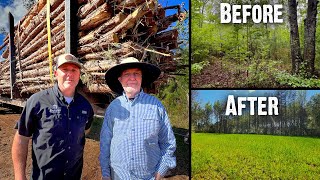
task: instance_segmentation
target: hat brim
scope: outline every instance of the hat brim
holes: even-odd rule
[[[107,84],[111,90],[119,94],[122,94],[123,90],[123,88],[121,84],[118,79],[123,71],[127,69],[134,68],[139,68],[142,72],[142,82],[141,87],[145,87],[149,85],[155,81],[159,76],[161,72],[161,70],[156,66],[148,63],[142,62],[131,62],[133,63],[129,63],[119,64],[114,66],[107,71],[105,75],[105,79]]]
[[[58,68],[63,65],[66,64],[73,64],[79,67],[79,69],[82,69],[82,65],[80,63],[72,61],[68,61],[63,63],[56,67]]]

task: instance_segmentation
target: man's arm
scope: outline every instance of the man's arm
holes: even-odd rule
[[[28,146],[30,138],[30,137],[21,136],[17,131],[14,137],[12,148],[12,157],[14,169],[15,179],[20,180],[27,180],[26,177],[26,165],[28,150]]]
[[[111,106],[110,104],[106,111],[100,134],[100,153],[99,158],[101,169],[102,174],[102,178],[103,180],[107,180],[111,179],[110,159],[110,147],[112,135],[112,130],[111,132],[112,126],[111,119],[110,114],[111,116]]]
[[[162,118],[161,122],[162,126],[160,131],[158,135],[159,139],[159,143],[160,149],[162,156],[160,160],[159,164],[156,170],[155,178],[161,178],[165,175],[168,170],[173,168],[176,167],[176,159],[174,155],[174,153],[176,149],[176,140],[173,132],[172,129],[168,115],[166,111],[163,106],[160,105],[161,113],[161,118]]]

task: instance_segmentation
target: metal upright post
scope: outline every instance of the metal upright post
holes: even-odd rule
[[[70,53],[76,56],[77,56],[78,36],[78,18],[76,14],[77,14],[78,8],[78,1],[76,0],[67,0],[69,1],[65,1],[65,53]]]
[[[11,99],[12,99],[16,98],[17,92],[15,83],[16,81],[16,63],[14,39],[14,20],[13,15],[9,12],[8,16],[9,24],[9,52],[10,70],[10,87]]]

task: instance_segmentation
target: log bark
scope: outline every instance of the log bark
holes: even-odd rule
[[[112,90],[105,84],[89,84],[91,85],[87,86],[87,90],[88,89],[90,93],[112,93]]]
[[[6,39],[0,47],[0,51],[1,50],[5,47],[6,47],[8,43],[8,39],[7,41]]]
[[[290,45],[291,53],[292,67],[292,71],[294,74],[298,74],[300,69],[300,66],[302,62],[302,58],[300,48],[299,32],[298,28],[297,13],[297,4],[296,0],[290,0],[288,1],[289,11],[289,15],[290,35]]]
[[[123,36],[126,31],[131,28],[135,26],[136,22],[149,11],[154,9],[155,8],[155,4],[154,0],[149,0],[151,1],[146,2],[141,5],[137,7],[135,11],[129,15],[128,15],[126,19],[110,31],[109,32],[104,35],[106,36],[116,33],[122,36]]]
[[[10,88],[11,86],[8,84],[3,84],[5,85],[0,85],[0,89]]]
[[[101,37],[102,34],[104,34],[113,28],[117,25],[121,23],[125,18],[125,15],[122,13],[120,13],[118,14],[110,20],[100,26],[94,30],[92,31],[87,35],[83,37],[79,40],[79,44],[81,45],[90,43],[97,39]]]
[[[10,94],[11,90],[10,88],[2,88],[4,89],[0,89],[0,94]]]
[[[20,94],[28,93],[32,93],[32,94],[51,87],[54,85],[48,84],[42,84],[40,85],[24,86],[21,88]]]
[[[32,64],[28,66],[25,67],[24,70],[30,70],[41,67],[49,66],[49,63],[48,58],[44,58],[46,59],[38,63]]]
[[[99,40],[100,36],[100,35],[93,33],[91,34],[90,34],[84,37],[79,40],[79,44],[80,46],[91,43],[96,40],[98,40],[102,42],[102,41],[110,43],[115,42],[119,42],[119,39],[117,35],[115,34],[110,34],[110,36],[104,37],[105,38]]]
[[[15,82],[20,83],[41,83],[50,82],[50,76],[38,76],[40,77],[36,77],[28,78],[19,79]]]
[[[21,39],[23,39],[23,41],[21,43],[21,47],[23,47],[28,43],[38,34],[44,29],[46,29],[46,20],[43,20],[43,17],[42,20],[39,24],[28,27],[30,29],[26,29],[22,35],[21,34]],[[64,13],[62,13],[64,9],[64,3],[62,3],[59,7],[55,8],[57,9],[51,13],[50,14],[50,18],[54,20],[50,24],[54,27],[58,24],[64,20]]]
[[[79,8],[77,15],[78,17],[82,19],[86,17],[89,14],[95,9],[101,5],[106,1],[104,0],[92,0],[94,1],[90,1],[86,4]]]
[[[21,44],[22,46],[26,43],[25,42],[34,37],[33,35],[35,35],[38,33],[29,33],[32,32],[39,24],[43,24],[44,21],[45,23],[46,13],[46,7],[43,7],[39,14],[33,18],[25,29],[22,27],[24,30],[21,34],[20,36],[23,41],[20,42],[22,42]]]
[[[117,64],[118,64],[117,61],[118,60],[114,60],[110,59],[112,60],[100,60],[102,61],[98,60],[88,61],[84,63],[84,69],[86,72],[101,71],[105,71]]]
[[[41,68],[38,69],[35,69],[31,70],[23,71],[23,77],[26,78],[36,77],[40,76],[49,75],[49,66]],[[20,78],[22,74],[21,72],[20,72],[16,74],[18,79],[20,79]]]
[[[316,38],[316,31],[317,25],[316,27],[317,21],[317,5],[319,1],[315,0],[308,0],[307,16],[304,22],[304,29],[305,27],[304,34],[304,41],[305,39],[304,48],[304,61],[306,65],[305,69],[306,75],[306,77],[311,78],[314,74],[315,68],[314,64],[315,60]]]
[[[80,57],[80,60],[84,61],[97,60],[104,60],[106,55],[106,53],[104,52],[98,52],[96,53],[84,54],[84,55]]]
[[[23,18],[20,22],[21,22],[21,27],[23,30],[27,28],[30,22],[34,17],[35,16],[39,14],[39,13],[43,8],[46,4],[46,0],[39,0],[36,5],[33,6]]]
[[[109,34],[109,36],[105,36],[97,41],[92,43],[81,46],[80,45],[77,51],[79,55],[84,55],[82,54],[90,53],[94,52],[103,51],[112,43],[118,43],[119,41],[119,40],[116,34]]]
[[[25,67],[31,64],[37,63],[38,62],[48,57],[48,52],[46,48],[48,48],[45,46],[41,48],[41,50],[35,52],[31,55],[26,58],[27,59],[22,60],[22,67]],[[52,51],[53,53],[65,47],[65,45],[64,41],[60,41],[58,39],[57,41],[53,41]],[[53,43],[58,43],[56,42],[60,42],[59,44],[55,44]],[[64,38],[63,34],[61,37],[64,39]]]
[[[6,59],[8,58],[9,52],[9,48],[8,45],[2,54],[2,57]]]
[[[178,46],[177,40],[178,36],[178,31],[177,29],[173,29],[173,30],[166,31],[156,35],[150,40],[151,44],[151,45],[162,48],[169,49],[176,49]]]
[[[25,56],[30,54],[35,51],[39,48],[47,44],[47,40],[48,36],[46,29],[45,29],[34,38],[35,41],[32,40],[26,47],[22,50],[21,57],[25,57]],[[64,23],[60,23],[59,25],[55,27],[52,31],[52,34],[57,34],[60,30],[60,33],[63,33],[64,31]]]
[[[169,16],[168,16],[158,21],[158,26],[159,32],[164,30],[168,28],[172,23],[177,21],[179,16],[178,14],[174,14]]]
[[[21,61],[22,63],[22,67],[24,67],[30,64],[26,63],[28,61],[36,59],[39,55],[39,54],[43,54],[45,51],[48,56],[48,46],[44,46],[39,49],[35,51],[29,56]],[[54,36],[53,35],[51,44],[52,46],[52,51],[56,51],[62,48],[62,44],[64,48],[64,33],[61,33],[56,36]]]
[[[97,27],[104,22],[111,18],[112,14],[110,8],[112,7],[106,3],[104,4],[91,13],[90,13],[86,19],[80,20],[79,25],[79,31],[92,29]]]
[[[118,5],[115,6],[119,9],[128,8],[130,8],[128,9],[134,8],[144,2],[146,1],[144,0],[117,0],[115,1]]]

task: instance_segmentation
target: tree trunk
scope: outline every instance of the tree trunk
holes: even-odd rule
[[[311,78],[314,73],[315,50],[315,41],[316,25],[317,7],[318,1],[316,0],[308,0],[307,16],[304,22],[305,30],[304,35],[305,39],[304,46],[304,60],[306,67],[306,74],[308,78]]]
[[[302,59],[300,49],[300,45],[298,28],[297,17],[297,4],[296,0],[288,0],[289,10],[289,15],[290,33],[290,41],[292,68],[292,73],[294,74],[298,74],[301,67],[300,66],[302,62]]]

